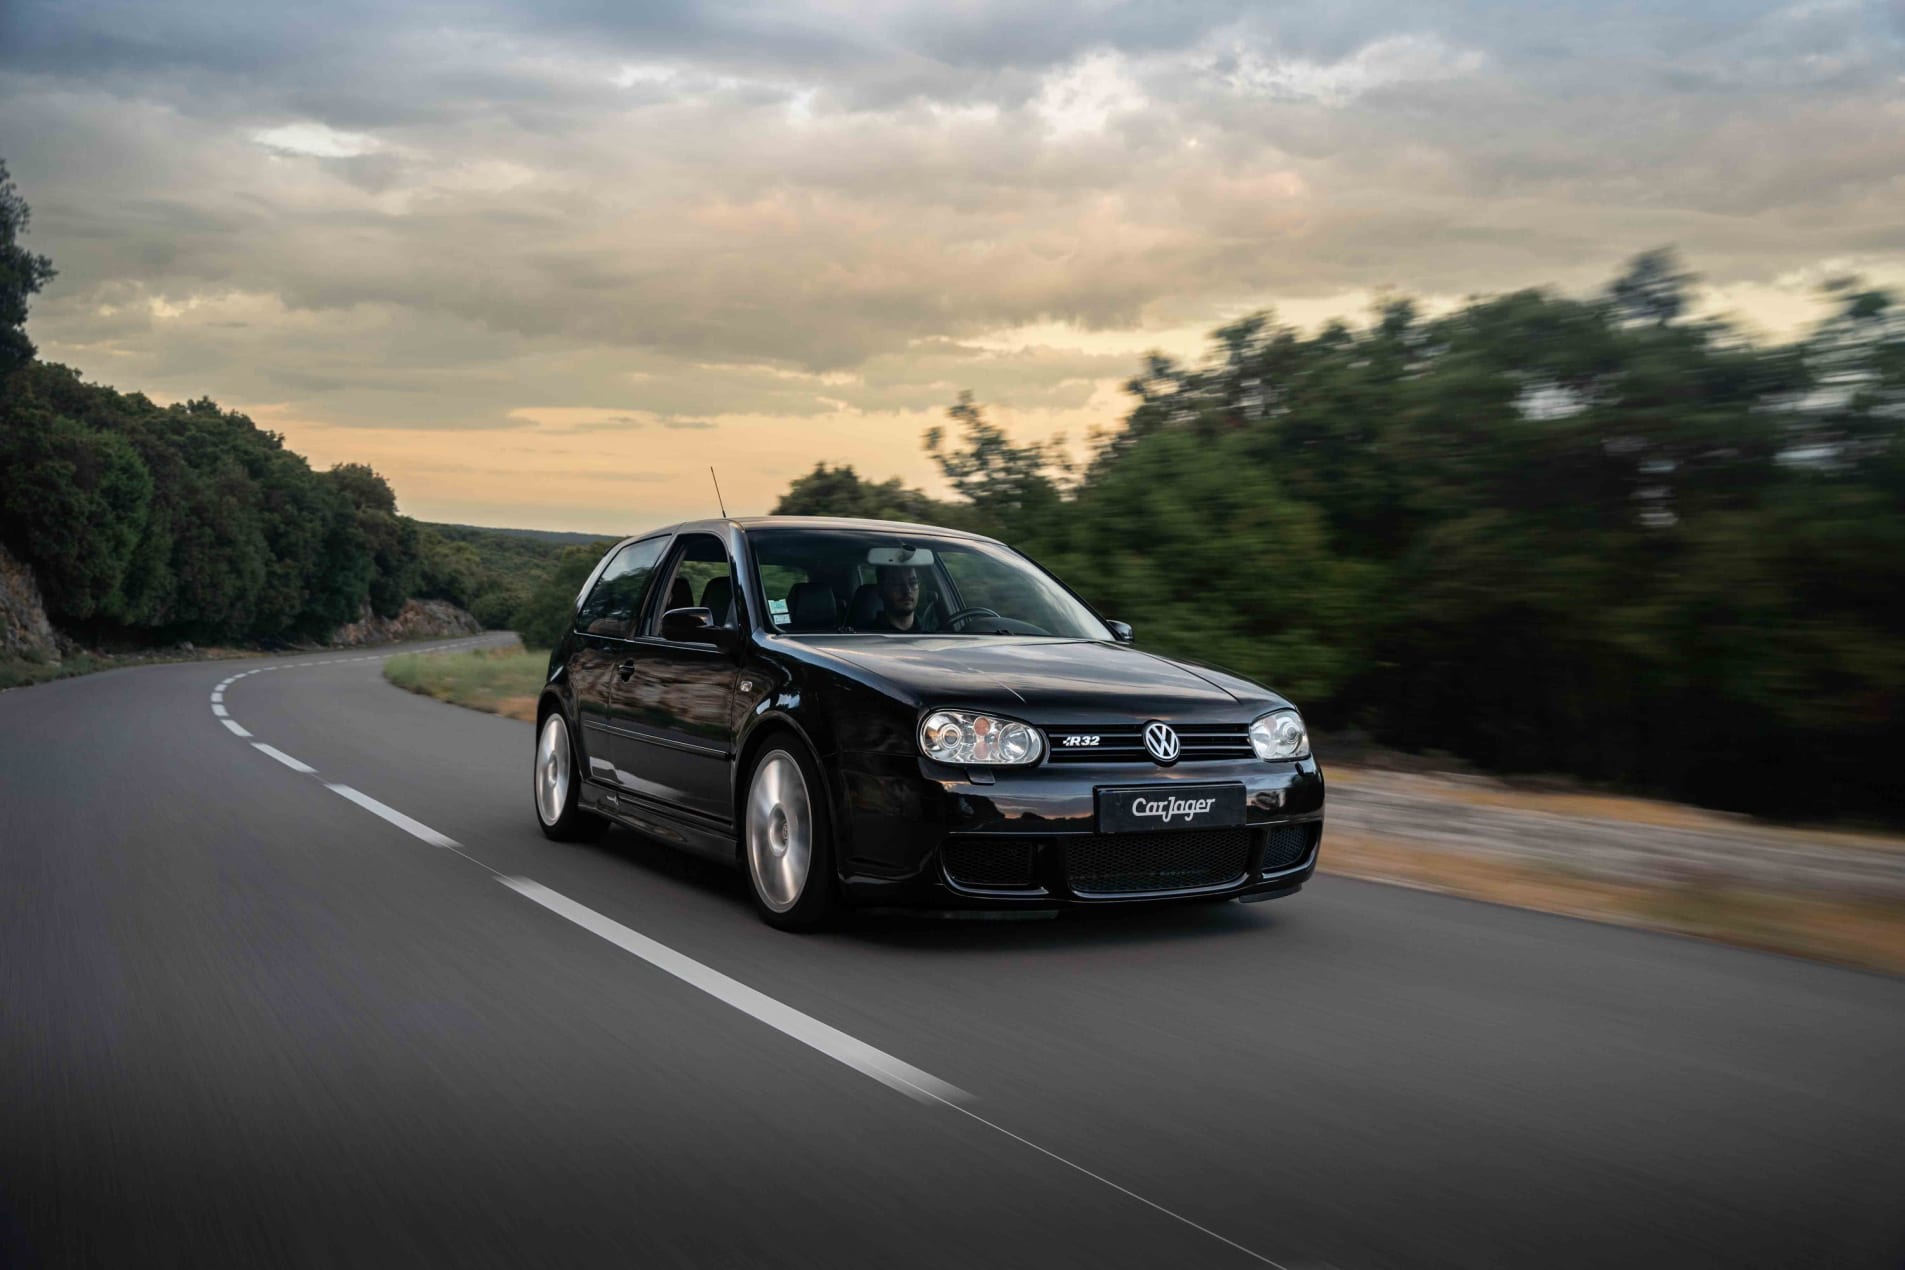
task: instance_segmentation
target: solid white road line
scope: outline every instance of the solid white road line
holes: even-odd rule
[[[234,720],[229,718],[221,720],[227,728],[234,734],[240,737],[246,738],[250,738],[252,734],[245,729]]]
[[[970,1094],[698,962],[528,878],[497,875],[500,882],[538,904],[778,1031],[920,1102],[942,1104],[1007,1137],[1258,1262],[1282,1270],[1284,1265],[970,1110]]]
[[[452,839],[348,785],[328,783],[326,788],[433,846],[455,848],[459,845]]]
[[[263,742],[253,741],[254,748],[292,769],[297,772],[305,774],[313,774],[315,769],[295,758]]]
[[[966,1092],[764,994],[529,879],[504,876],[502,883],[538,904],[675,977],[792,1038],[918,1101],[960,1104],[970,1099]]]

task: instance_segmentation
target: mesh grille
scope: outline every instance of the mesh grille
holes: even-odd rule
[[[1312,825],[1278,825],[1265,831],[1262,870],[1267,873],[1279,871],[1300,864],[1307,854],[1312,840]]]
[[[1245,827],[1204,830],[1090,835],[1067,839],[1063,851],[1072,888],[1076,893],[1110,895],[1197,889],[1238,881],[1246,872],[1251,836]]]
[[[940,851],[947,876],[956,883],[974,887],[1025,887],[1033,884],[1035,844],[1029,839],[975,836],[947,840]]]

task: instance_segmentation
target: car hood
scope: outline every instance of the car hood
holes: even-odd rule
[[[955,637],[820,636],[801,639],[803,651],[850,677],[917,705],[967,706],[994,709],[1038,723],[1161,718],[1236,721],[1285,704],[1274,693],[1229,674],[1114,643],[1034,637]]]

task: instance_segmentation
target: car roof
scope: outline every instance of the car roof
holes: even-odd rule
[[[778,515],[716,518],[683,522],[655,529],[630,539],[691,532],[717,532],[725,527],[735,527],[744,531],[759,528],[796,528],[894,531],[989,542],[998,541],[985,536],[951,528],[916,523],[845,517]]]

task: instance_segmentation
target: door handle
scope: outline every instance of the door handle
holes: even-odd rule
[[[627,659],[615,666],[615,672],[621,680],[626,681],[632,676],[635,668],[635,663],[633,659]]]

